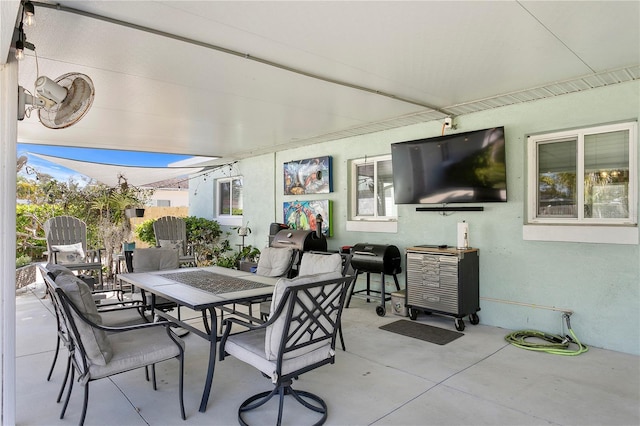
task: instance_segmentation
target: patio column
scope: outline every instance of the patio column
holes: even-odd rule
[[[16,202],[15,197],[16,183],[17,105],[18,64],[13,55],[9,54],[9,62],[0,66],[0,223],[0,355],[2,359],[1,365],[0,376],[2,387],[2,396],[0,410],[0,423],[7,425],[15,424],[16,401],[15,397],[16,383],[16,302],[15,284],[16,228]]]

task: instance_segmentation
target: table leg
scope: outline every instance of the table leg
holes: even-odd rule
[[[205,412],[207,407],[208,401],[210,394],[212,383],[215,366],[217,337],[217,320],[215,308],[209,308],[208,310],[211,317],[211,321],[209,337],[210,345],[210,350],[208,367],[205,385],[199,410],[201,412]]]

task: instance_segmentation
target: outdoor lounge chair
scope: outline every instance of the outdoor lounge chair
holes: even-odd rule
[[[294,390],[292,386],[293,379],[304,373],[334,362],[336,335],[348,288],[351,282],[351,277],[343,277],[340,272],[302,276],[292,279],[280,278],[274,289],[271,306],[272,311],[267,322],[257,326],[235,318],[229,318],[224,321],[225,328],[220,344],[220,359],[223,360],[227,354],[255,367],[271,380],[274,386],[273,390],[260,393],[249,398],[240,405],[238,412],[239,422],[243,425],[248,424],[244,414],[265,404],[275,395],[279,395],[277,426],[282,423],[284,396],[290,395],[307,408],[321,414],[321,418],[313,424],[320,425],[326,420],[328,408],[322,398],[309,392]],[[249,329],[231,335],[233,324],[238,324]],[[294,423],[301,424],[301,419],[297,418]]]
[[[153,228],[156,240],[156,246],[163,248],[176,248],[180,253],[179,259],[180,265],[189,266],[196,266],[196,257],[192,250],[191,246],[187,240],[186,223],[183,218],[171,216],[165,216],[157,219],[153,224]]]
[[[102,256],[101,249],[93,250],[89,250],[87,246],[87,230],[86,223],[79,219],[71,216],[57,216],[47,220],[43,227],[46,234],[48,262],[55,264],[63,264],[66,268],[76,271],[98,271],[99,285],[103,285],[102,262]]]

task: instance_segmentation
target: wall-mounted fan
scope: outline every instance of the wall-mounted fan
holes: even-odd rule
[[[45,76],[39,76],[35,83],[37,96],[33,96],[27,93],[23,87],[19,86],[18,95],[18,121],[25,117],[26,105],[31,105],[38,109],[39,119],[44,126],[54,129],[66,128],[78,122],[88,111],[92,105],[95,94],[93,82],[88,76],[78,73],[68,73],[58,77],[55,81]]]

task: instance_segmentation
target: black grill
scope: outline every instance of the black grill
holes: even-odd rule
[[[271,244],[272,247],[289,247],[301,251],[327,251],[327,241],[325,237],[318,238],[315,231],[307,230],[297,230],[285,229],[280,231],[275,235]]]
[[[392,275],[397,291],[401,289],[396,275],[402,272],[400,251],[396,246],[390,245],[364,244],[356,244],[352,249],[351,267],[356,271],[356,281],[359,274],[366,274],[366,289],[356,290],[356,283],[354,282],[347,300],[346,307],[349,307],[351,297],[355,294],[364,293],[368,303],[372,294],[380,295],[380,305],[376,307],[376,313],[380,316],[384,316],[386,312],[385,303],[391,298],[387,296],[385,285],[385,275]],[[370,275],[373,273],[379,273],[381,278],[380,290],[375,290],[371,289]]]
[[[352,250],[351,266],[356,270],[360,272],[381,273],[389,275],[394,275],[402,272],[401,263],[401,255],[399,249],[393,245],[380,245],[363,243],[355,245]]]

